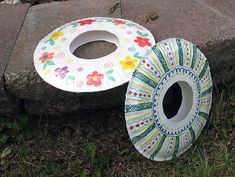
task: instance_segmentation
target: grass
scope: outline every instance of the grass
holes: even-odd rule
[[[128,135],[125,125],[125,121],[122,109],[117,109],[110,111],[98,111],[100,112],[85,111],[73,117],[56,118],[46,117],[38,118],[30,117],[29,120],[25,119],[14,120],[2,119],[6,123],[1,123],[2,129],[0,129],[1,136],[5,135],[6,139],[0,143],[0,154],[7,148],[11,148],[0,161],[0,174],[7,177],[22,176],[22,177],[33,176],[51,177],[58,176],[91,176],[95,177],[104,176],[185,176],[198,176],[203,177],[226,176],[230,177],[235,176],[235,149],[234,140],[235,134],[234,130],[235,120],[235,82],[229,86],[224,86],[214,89],[213,105],[209,120],[196,143],[185,153],[178,158],[174,160],[163,162],[155,162],[148,160],[136,151],[130,141]]]

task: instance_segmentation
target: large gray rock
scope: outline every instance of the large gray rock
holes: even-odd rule
[[[5,68],[7,64],[9,59],[19,32],[24,20],[26,14],[29,7],[29,4],[17,4],[13,6],[14,5],[5,4],[1,4],[0,7],[0,23],[1,21],[0,30],[0,117],[3,116],[11,116],[20,112],[20,101],[16,98],[14,98],[7,93],[5,89],[4,80],[3,73],[4,75]]]
[[[82,94],[66,92],[55,88],[44,82],[36,72],[33,65],[33,53],[39,41],[46,35],[56,28],[68,22],[79,19],[95,16],[100,16],[121,17],[120,8],[117,8],[114,13],[110,14],[110,8],[111,8],[120,1],[114,0],[109,1],[103,0],[88,0],[84,1],[56,2],[34,6],[29,9],[29,10],[12,54],[12,56],[5,73],[6,85],[7,90],[15,97],[23,100],[25,109],[28,113],[37,115],[46,114],[61,115],[59,114],[74,112],[79,109],[88,108],[108,108],[116,106],[123,105],[124,95],[126,86],[122,86],[118,89],[113,89],[105,92]],[[94,50],[98,50],[95,47]]]
[[[198,46],[209,60],[214,83],[219,84],[234,80],[235,78],[235,3],[230,0],[223,1],[215,0],[176,0],[178,1],[170,0],[165,1],[159,0],[148,0],[144,1],[134,0],[122,0],[122,17],[128,19],[135,21],[143,25],[151,31],[155,37],[157,41],[173,37],[180,37],[192,42]],[[146,17],[151,16],[152,12],[158,14],[158,19],[145,23]]]
[[[218,40],[211,41],[200,45],[202,52],[206,54],[206,56],[210,62],[212,77],[214,85],[220,85],[222,84],[227,85],[235,81],[235,38],[233,37],[229,37],[231,38],[226,38]]]
[[[233,0],[222,0],[224,1],[218,0],[194,0],[196,1],[202,5],[208,8],[216,13],[221,16],[224,16],[224,18],[235,20],[235,1]]]
[[[6,87],[7,91],[17,98],[23,100],[25,109],[28,113],[37,115],[46,114],[60,115],[60,114],[76,112],[80,109],[94,108],[99,109],[108,108],[116,106],[123,106],[125,97],[126,85],[106,91],[97,93],[88,93],[82,94],[65,92],[55,88],[44,82],[35,71],[33,64],[33,52],[39,40],[54,29],[70,21],[91,16],[105,16],[120,17],[132,20],[148,28],[154,35],[157,41],[171,37],[179,37],[184,38],[197,44],[207,56],[210,61],[210,65],[212,69],[213,80],[217,83],[224,81],[229,81],[234,80],[235,76],[234,69],[234,59],[235,53],[234,49],[235,31],[234,14],[224,10],[227,7],[219,8],[203,1],[187,0],[180,0],[176,1],[172,0],[165,1],[157,0],[140,1],[136,0],[121,0],[121,9],[117,8],[113,14],[109,14],[109,9],[119,2],[119,0],[113,0],[109,1],[101,0],[88,0],[86,1],[77,1],[57,2],[35,6],[30,8],[12,54],[12,56],[5,73]],[[151,16],[151,11],[156,12],[159,17],[157,20],[145,23],[146,16]],[[79,53],[86,55],[86,51],[80,50]],[[99,49],[94,46],[96,53]]]

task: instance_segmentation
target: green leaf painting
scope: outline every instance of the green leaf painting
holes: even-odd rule
[[[135,52],[137,53],[134,53],[133,57],[138,58],[136,59],[141,59],[143,57],[139,55],[139,52]]]
[[[53,38],[50,38],[49,42],[51,43],[49,44],[53,46],[55,44],[55,40],[54,42]]]
[[[53,61],[49,60],[47,61],[46,62],[43,67],[43,71],[44,70],[49,66],[55,65],[55,63]]]
[[[113,76],[107,75],[107,78],[112,81],[115,81],[115,78]]]
[[[111,70],[107,70],[109,71],[105,72],[105,74],[109,80],[114,81],[115,81],[115,78],[112,76],[110,75],[112,74],[114,70],[113,69]]]
[[[142,33],[142,32],[137,30],[137,34],[143,37],[147,37],[148,35],[148,33]]]
[[[109,70],[104,74],[109,75],[113,73],[113,70]]]

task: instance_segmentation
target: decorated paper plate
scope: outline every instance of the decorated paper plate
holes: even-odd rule
[[[34,55],[34,63],[36,70],[43,79],[48,83],[60,89],[73,92],[92,92],[110,89],[128,82],[135,68],[142,57],[146,53],[146,49],[151,48],[155,43],[154,39],[151,33],[145,28],[136,23],[127,20],[121,19],[98,17],[93,17],[68,23],[60,27],[49,34],[41,40],[36,48]],[[113,43],[118,47],[113,53],[103,57],[94,59],[85,59],[76,57],[73,53],[76,48],[92,41],[105,41]]]
[[[139,64],[133,74],[133,76],[129,83],[128,89],[126,94],[125,111],[126,125],[132,142],[137,150],[146,157],[153,160],[158,161],[168,160],[177,157],[185,151],[195,142],[207,121],[212,99],[212,83],[209,65],[207,60],[197,47],[186,40],[173,38],[162,41],[158,43],[152,49],[148,51]],[[166,116],[163,109],[163,100],[168,89],[176,82],[180,86],[182,94],[182,100],[178,112],[171,118]]]

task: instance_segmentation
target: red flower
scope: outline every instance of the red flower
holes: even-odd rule
[[[102,82],[100,81],[104,78],[104,74],[98,74],[97,70],[96,72],[95,70],[93,73],[88,75],[87,77],[88,81],[87,80],[87,85],[93,85],[97,87],[101,85]]]
[[[137,44],[141,47],[142,47],[146,46],[144,45],[151,46],[151,43],[150,43],[148,38],[144,38],[139,36],[138,35],[134,41],[134,42],[139,43]]]
[[[126,24],[126,22],[124,21],[118,20],[114,20],[111,22],[115,24],[113,25]]]
[[[40,63],[44,63],[48,60],[50,60],[54,58],[53,54],[54,56],[54,53],[52,53],[44,52],[40,58],[38,59],[42,62]]]
[[[78,22],[80,25],[81,26],[88,24],[88,25],[91,24],[97,20],[88,19],[86,20],[78,21]]]

